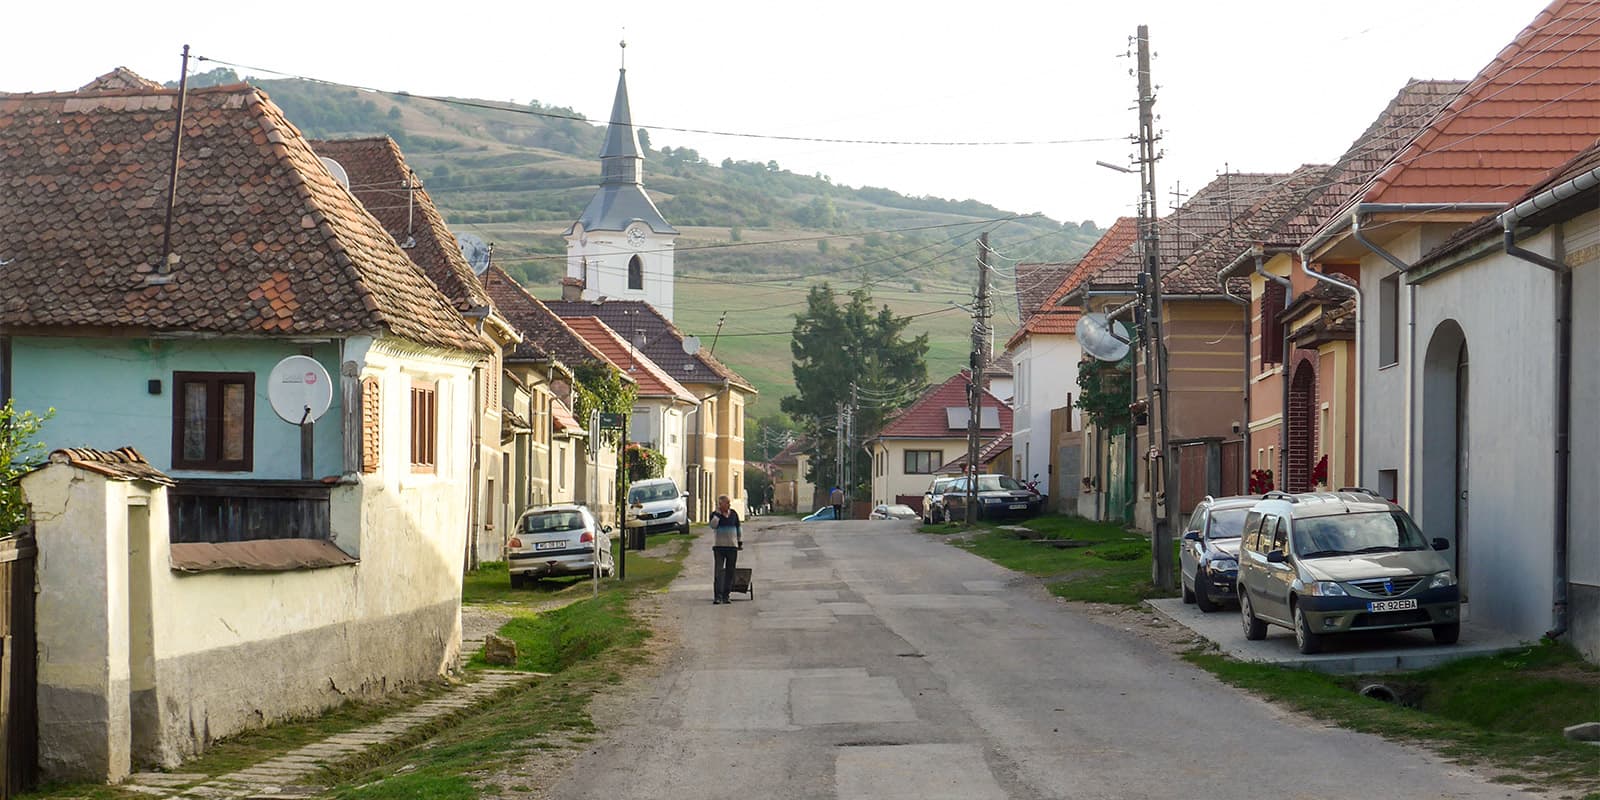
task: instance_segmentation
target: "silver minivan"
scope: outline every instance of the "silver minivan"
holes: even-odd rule
[[[1339,633],[1428,627],[1439,644],[1454,644],[1460,635],[1459,588],[1449,561],[1440,553],[1450,547],[1443,537],[1428,541],[1407,513],[1397,505],[1366,490],[1342,490],[1338,492],[1291,494],[1271,491],[1253,507],[1245,520],[1238,569],[1241,620],[1247,640],[1263,639],[1269,623],[1292,629],[1301,653],[1318,653],[1326,636]]]

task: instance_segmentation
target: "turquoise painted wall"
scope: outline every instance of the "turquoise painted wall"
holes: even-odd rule
[[[286,356],[300,354],[300,345],[286,341],[110,339],[19,337],[12,338],[12,388],[16,408],[40,412],[53,407],[56,415],[43,428],[42,437],[47,448],[87,447],[108,450],[131,444],[155,466],[177,477],[247,477],[261,479],[299,479],[300,471],[299,430],[275,415],[266,395],[267,378],[275,364]],[[173,373],[181,371],[255,372],[253,472],[171,471],[173,392]],[[334,378],[333,404],[315,427],[314,464],[316,478],[342,473],[343,460],[337,342],[313,345],[313,355]],[[152,396],[146,388],[150,380],[161,380],[161,394]]]

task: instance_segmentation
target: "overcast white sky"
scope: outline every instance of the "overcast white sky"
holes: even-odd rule
[[[1546,0],[1415,0],[1269,1],[896,3],[826,0],[804,3],[615,0],[592,4],[449,2],[234,4],[179,2],[141,6],[95,1],[9,3],[0,55],[0,92],[71,89],[119,64],[162,82],[176,78],[182,43],[211,58],[381,89],[568,105],[599,121],[609,116],[621,38],[626,37],[632,107],[637,124],[757,134],[851,139],[1012,141],[1124,137],[1136,130],[1129,38],[1141,22],[1150,26],[1165,158],[1158,166],[1158,184],[1191,192],[1222,171],[1282,171],[1335,159],[1409,78],[1468,79],[1547,4]],[[1108,222],[1133,210],[1138,180],[1094,165],[1095,160],[1125,162],[1133,148],[1127,141],[1026,146],[940,147],[787,142],[651,130],[655,146],[691,146],[710,159],[774,160],[795,172],[827,174],[840,184],[885,186],[905,193],[978,199],[1015,212],[1040,211],[1061,220]]]

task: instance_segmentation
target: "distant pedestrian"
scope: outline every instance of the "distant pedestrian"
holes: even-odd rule
[[[840,487],[834,486],[830,493],[830,502],[833,508],[835,520],[844,520],[844,512],[845,494]]]
[[[742,548],[742,528],[738,512],[730,508],[730,498],[726,495],[720,495],[717,500],[717,509],[709,516],[709,525],[714,531],[713,549],[714,563],[714,604],[728,604],[730,590],[733,583],[738,553]]]

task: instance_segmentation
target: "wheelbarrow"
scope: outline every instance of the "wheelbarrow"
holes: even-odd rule
[[[754,597],[753,584],[753,570],[746,568],[735,568],[731,584],[728,590],[730,594],[735,592],[748,594],[751,601]]]

